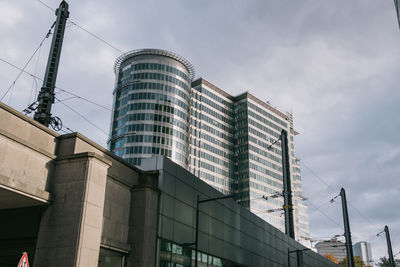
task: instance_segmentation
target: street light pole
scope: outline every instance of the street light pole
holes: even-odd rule
[[[199,266],[198,265],[198,241],[199,223],[199,204],[207,202],[213,201],[230,198],[234,198],[234,195],[230,195],[219,197],[212,198],[208,199],[200,200],[199,194],[198,196],[197,194],[196,213],[196,224],[195,243],[194,242],[195,250],[195,267]]]
[[[199,206],[200,202],[199,195],[197,195],[196,212],[196,224],[195,241],[195,267],[199,266],[198,265],[198,238],[199,220]]]

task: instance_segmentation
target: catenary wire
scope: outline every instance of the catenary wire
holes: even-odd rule
[[[56,22],[54,22],[45,36],[41,41],[39,45],[35,50],[34,52],[24,66],[20,71],[15,79],[7,90],[4,94],[0,100],[0,101],[3,100],[3,99],[13,87],[21,75],[25,70],[25,69],[31,61],[37,52],[41,47],[46,39],[50,36],[52,28],[54,27],[55,23]]]
[[[99,41],[102,42],[108,46],[122,54],[124,53],[124,52],[113,45],[109,42],[97,35],[93,33],[86,28],[82,26],[75,21],[74,21],[69,18],[66,19],[75,26],[76,26]],[[46,4],[42,1],[40,0],[36,0],[40,3],[49,9],[53,11],[55,11],[56,10],[50,7],[50,6]]]
[[[344,231],[343,227],[337,222],[332,218],[326,214],[326,213],[321,210],[308,199],[307,202],[310,204],[317,210],[322,214],[336,225],[340,230]]]
[[[335,189],[330,185],[326,182],[319,176],[309,167],[305,164],[303,160],[301,161],[300,161],[303,166],[310,171],[310,173],[324,184],[330,189],[334,192],[337,193],[338,190]],[[377,229],[381,229],[381,227],[378,227],[376,224],[372,223],[370,219],[364,215],[354,206],[347,200],[348,205],[353,209],[362,217],[372,226],[376,227]]]
[[[54,98],[59,101],[59,103],[63,104],[65,106],[73,112],[79,116],[90,124],[97,129],[103,133],[108,137],[108,133],[96,125],[91,121],[85,117],[80,113],[69,106],[56,97]]]
[[[32,77],[32,84],[29,98],[28,105],[30,105],[35,98],[36,100],[37,92],[37,88],[38,86],[37,81],[35,77]],[[41,49],[39,49],[35,66],[33,75],[35,76],[37,75],[37,71],[40,59]],[[34,91],[34,95],[33,92],[33,90]],[[32,96],[33,93],[33,97]]]
[[[81,99],[97,106],[106,110],[111,111],[112,111],[111,109],[103,105],[97,103],[84,97],[80,96],[65,89],[63,89],[57,86],[55,86],[55,88],[63,92],[71,95],[79,99]],[[22,71],[24,73],[31,76],[32,77],[41,81],[43,81],[43,79],[29,72],[22,69],[8,61],[1,58],[0,57],[0,61],[1,61],[7,64],[12,67]]]

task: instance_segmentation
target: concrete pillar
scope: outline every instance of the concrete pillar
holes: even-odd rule
[[[158,218],[158,209],[160,192],[157,187],[158,172],[147,172],[139,175],[139,184],[132,189],[132,196],[130,216],[129,235],[128,239],[131,247],[131,251],[128,256],[127,261],[127,267],[139,266],[141,267],[148,266],[156,266],[157,252],[157,240]]]
[[[54,266],[63,267],[89,267],[98,265],[98,260],[102,226],[103,210],[108,167],[112,166],[110,162],[92,152],[88,152],[57,158],[56,163],[56,170],[51,182],[50,189],[54,197],[53,202],[47,209],[43,215],[39,230],[34,263],[33,267],[50,267]]]

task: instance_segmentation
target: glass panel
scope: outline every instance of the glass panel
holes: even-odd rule
[[[121,253],[106,249],[102,248],[100,248],[99,259],[98,267],[122,267],[123,259],[124,259],[124,255]]]

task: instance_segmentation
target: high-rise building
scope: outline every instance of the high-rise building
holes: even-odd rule
[[[248,92],[233,96],[203,78],[194,80],[194,68],[185,58],[167,51],[152,49],[142,49],[127,53],[118,58],[115,65],[116,83],[114,93],[114,105],[109,145],[110,150],[135,165],[140,165],[142,159],[157,154],[165,155],[217,189],[224,194],[236,194],[241,204],[280,230],[284,231],[283,202],[282,192],[283,186],[281,149],[279,140],[282,128],[288,132],[289,155],[293,197],[295,233],[296,239],[309,247],[309,236],[307,207],[303,202],[300,171],[295,154],[294,137],[297,133],[293,127],[293,118],[291,113],[283,113]]]
[[[371,246],[369,242],[362,241],[353,245],[354,256],[358,256],[368,265],[373,265],[373,260],[372,255]]]

